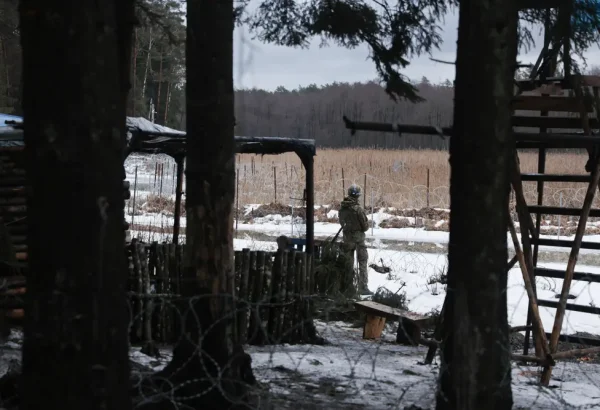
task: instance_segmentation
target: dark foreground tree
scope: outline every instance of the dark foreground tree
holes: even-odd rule
[[[506,301],[507,271],[507,228],[510,185],[509,174],[515,147],[512,135],[510,102],[513,95],[513,81],[516,63],[518,14],[515,0],[461,0],[457,49],[453,135],[450,144],[451,184],[451,226],[449,244],[448,292],[443,322],[441,382],[437,400],[437,410],[467,410],[496,409],[508,410],[512,408],[510,351]]]
[[[187,91],[187,110],[186,211],[187,219],[184,273],[186,305],[181,307],[185,318],[185,331],[175,348],[172,361],[154,380],[169,380],[160,386],[188,408],[226,409],[243,400],[246,384],[254,382],[249,357],[239,345],[234,345],[230,293],[226,286],[233,269],[233,212],[235,165],[233,68],[233,1],[187,0],[187,43],[186,47]],[[154,408],[169,408],[166,402],[156,404]]]
[[[130,316],[126,292],[127,268],[124,250],[125,245],[123,199],[125,123],[126,96],[129,88],[129,54],[133,22],[133,0],[96,1],[90,0],[22,0],[20,4],[20,23],[23,58],[23,103],[28,183],[28,242],[29,266],[25,314],[21,408],[30,410],[47,408],[79,410],[84,409],[127,409],[131,407],[129,392],[128,326]]]

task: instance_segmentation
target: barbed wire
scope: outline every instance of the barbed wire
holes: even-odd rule
[[[434,405],[440,367],[439,356],[432,365],[421,365],[427,348],[396,344],[397,323],[386,323],[380,340],[365,340],[362,336],[363,318],[352,309],[342,310],[353,300],[334,296],[310,295],[321,302],[314,316],[315,327],[327,344],[282,344],[281,340],[272,340],[272,344],[244,345],[244,349],[252,359],[252,371],[257,383],[249,386],[250,403],[247,408],[347,408],[397,408],[428,409]],[[141,312],[132,297],[130,307],[130,327],[132,332],[138,321],[151,320],[150,340],[134,340],[131,355],[133,385],[136,389],[136,408],[142,408],[152,402],[169,401],[177,409],[191,408],[189,402],[203,397],[217,389],[234,401],[228,388],[230,381],[226,369],[231,363],[218,363],[201,347],[211,331],[218,331],[219,321],[207,328],[194,344],[194,355],[204,354],[204,366],[215,365],[214,371],[185,380],[171,378],[168,385],[159,373],[173,359],[173,344],[185,337],[183,331],[167,341],[160,340],[160,322],[165,315],[182,322],[187,307],[205,297],[184,297],[176,294],[154,293],[152,299],[155,304],[146,304]],[[512,363],[512,387],[516,408],[540,409],[545,408],[596,408],[597,394],[600,388],[600,377],[597,370],[600,356],[591,355],[583,360],[571,359],[557,362],[550,388],[538,387],[540,368]],[[370,261],[382,261],[393,270],[385,275],[370,272],[371,287],[384,286],[393,291],[402,284],[408,284],[401,290],[407,293],[407,308],[425,314],[431,309],[440,308],[445,294],[445,285],[439,283],[436,291],[429,281],[447,267],[445,254],[399,251],[383,246],[378,248],[369,247]],[[509,274],[508,295],[509,323],[523,326],[527,310],[527,296],[519,279],[520,271],[515,269]],[[232,299],[230,295],[222,295],[234,308],[220,321],[237,324],[239,314],[259,315],[261,310],[285,306],[264,298],[259,301]],[[598,328],[598,317],[570,312],[566,318],[565,333],[581,333]],[[3,360],[18,360],[22,338],[20,332],[13,330],[12,335],[0,347]],[[538,293],[555,293],[562,285],[561,280],[538,278]],[[572,291],[578,298],[587,297],[593,302],[593,296],[599,292],[588,283],[580,282]],[[524,338],[517,332],[511,335],[511,353],[519,353],[523,346]],[[273,251],[274,247],[268,243],[256,241],[248,245],[256,250]],[[553,311],[540,308],[545,327],[551,328]],[[185,361],[169,371],[184,374]],[[283,337],[298,328],[296,324],[282,332]],[[558,350],[570,349],[570,344],[562,343]],[[261,323],[261,331],[268,333],[268,325]],[[291,294],[293,300],[306,296]],[[182,389],[193,393],[179,394]],[[200,318],[192,319],[200,326]]]

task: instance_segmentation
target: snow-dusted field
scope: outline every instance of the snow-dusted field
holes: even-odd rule
[[[246,351],[251,355],[253,368],[256,378],[271,395],[286,398],[293,404],[280,408],[313,409],[349,408],[356,409],[404,409],[414,405],[413,409],[432,409],[435,405],[435,395],[439,366],[435,361],[432,365],[421,365],[426,353],[426,348],[401,346],[394,343],[394,329],[388,325],[381,341],[366,341],[362,339],[362,330],[341,322],[325,323],[317,322],[318,331],[332,344],[324,346],[293,345],[259,347],[247,346]],[[600,408],[600,365],[561,362],[554,368],[552,380],[548,388],[539,387],[539,370],[535,367],[524,367],[513,364],[512,385],[515,409],[541,410],[551,409]],[[131,356],[134,361],[160,369],[170,360],[170,351],[165,351],[162,359],[151,358],[134,349]]]

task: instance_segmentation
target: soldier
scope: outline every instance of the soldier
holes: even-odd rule
[[[338,216],[343,232],[343,238],[342,249],[350,260],[354,262],[354,251],[356,250],[359,267],[358,282],[358,292],[361,294],[373,294],[368,288],[368,277],[367,270],[368,254],[365,242],[365,233],[368,229],[368,220],[364,210],[360,207],[358,199],[361,194],[361,188],[353,184],[348,190],[348,196],[342,201],[340,210]]]

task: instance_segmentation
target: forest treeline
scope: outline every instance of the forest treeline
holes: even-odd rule
[[[392,101],[381,85],[374,81],[301,86],[293,90],[280,87],[273,91],[254,89],[237,90],[235,100],[237,135],[252,136],[272,136],[315,139],[320,147],[355,147],[437,149],[448,149],[448,141],[435,136],[413,135],[398,135],[390,133],[359,132],[354,136],[344,127],[343,114],[353,120],[424,125],[447,126],[452,122],[454,89],[451,80],[435,85],[424,77],[414,82],[425,102],[417,103]],[[138,0],[137,17],[139,24],[135,27],[131,67],[132,86],[129,97],[128,116],[144,116],[159,124],[185,131],[185,36],[184,13],[179,2],[164,0]],[[21,62],[21,48],[18,27],[18,0],[0,0],[0,112],[22,115]]]
[[[236,134],[251,136],[274,136],[315,139],[320,147],[440,148],[447,148],[447,142],[435,136],[396,135],[383,133],[361,132],[354,136],[344,127],[342,116],[365,121],[400,122],[424,125],[449,125],[452,117],[453,92],[452,83],[432,84],[424,78],[419,81],[418,88],[426,101],[421,103],[393,102],[377,82],[352,83],[336,83],[322,86],[310,85],[291,90],[280,87],[274,91],[255,89],[237,90],[236,95]],[[178,2],[159,0],[144,0],[137,10],[139,25],[135,28],[132,61],[132,85],[127,115],[145,117],[172,128],[185,129],[185,37],[184,14]],[[18,0],[0,0],[0,112],[22,114],[21,65],[21,48],[18,29]]]

